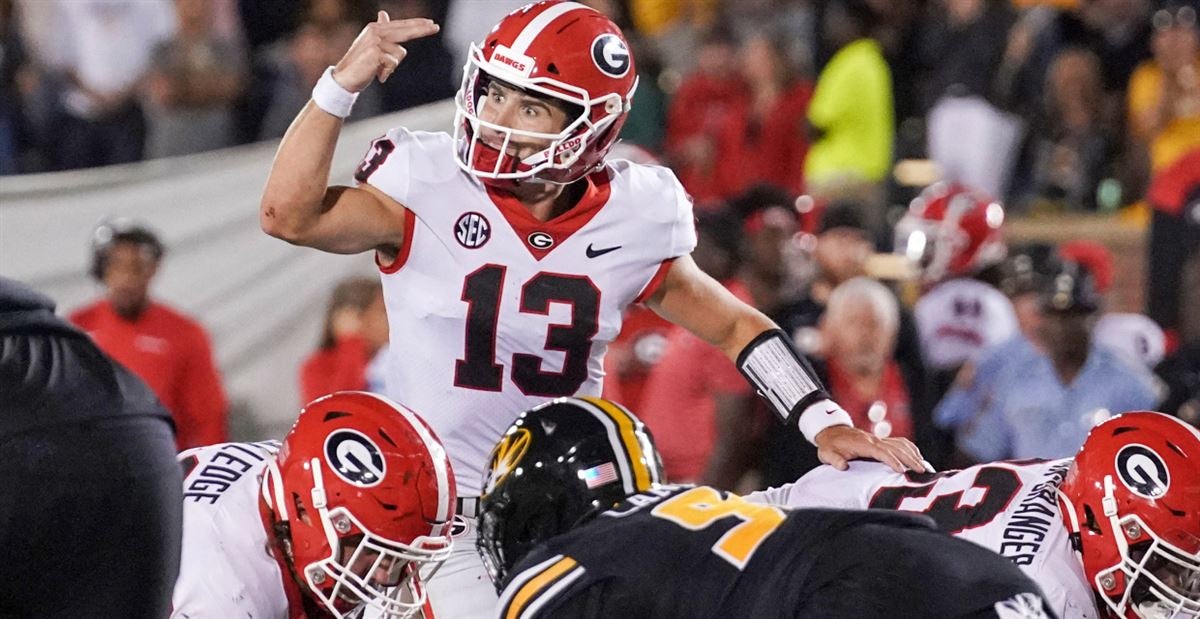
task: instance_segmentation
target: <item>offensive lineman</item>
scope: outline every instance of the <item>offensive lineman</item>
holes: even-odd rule
[[[1175,418],[1155,412],[1133,412],[1113,417],[1094,427],[1074,459],[989,462],[957,471],[900,475],[871,462],[854,462],[847,473],[820,467],[791,484],[746,496],[749,501],[787,507],[886,508],[928,514],[942,530],[990,549],[1010,559],[1041,586],[1053,611],[1063,619],[1089,619],[1097,617],[1200,617],[1200,432]]]
[[[174,590],[172,618],[250,617],[256,619],[311,619],[357,617],[362,610],[382,619],[410,618],[427,609],[424,582],[450,553],[455,497],[453,473],[444,449],[428,426],[412,412],[380,396],[364,392],[336,392],[308,403],[281,445],[275,441],[255,443],[224,443],[191,449],[178,455],[185,472],[182,568]]]

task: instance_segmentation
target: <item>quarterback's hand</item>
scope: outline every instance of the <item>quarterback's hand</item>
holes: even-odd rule
[[[818,449],[818,456],[821,461],[839,470],[847,470],[849,460],[860,458],[872,459],[886,464],[899,474],[907,471],[926,472],[926,465],[917,447],[906,438],[879,438],[866,431],[848,426],[831,426],[817,434],[814,441]]]
[[[333,77],[342,88],[353,93],[362,92],[375,78],[384,83],[408,53],[401,43],[433,35],[439,31],[439,25],[429,19],[419,18],[391,21],[386,11],[379,11],[377,21],[369,24],[363,29],[334,69]]]

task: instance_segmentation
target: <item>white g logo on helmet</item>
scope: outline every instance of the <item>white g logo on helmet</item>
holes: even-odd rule
[[[593,61],[600,70],[607,75],[617,78],[624,76],[629,70],[631,63],[631,57],[627,47],[620,37],[610,33],[605,33],[597,37],[592,43],[591,50]]]
[[[1122,483],[1133,493],[1146,499],[1157,499],[1165,495],[1170,485],[1170,476],[1166,464],[1156,452],[1143,445],[1132,444],[1121,448],[1116,457],[1115,468]]]
[[[386,473],[386,465],[380,449],[365,435],[357,431],[349,429],[340,429],[330,434],[326,439],[324,447],[325,458],[330,467],[338,477],[350,484],[364,488],[378,485]]]

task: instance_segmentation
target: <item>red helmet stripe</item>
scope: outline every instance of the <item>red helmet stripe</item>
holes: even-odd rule
[[[551,6],[536,16],[526,25],[510,47],[513,52],[521,54],[526,54],[530,45],[549,24],[562,15],[571,11],[588,8],[576,2],[565,2]]]

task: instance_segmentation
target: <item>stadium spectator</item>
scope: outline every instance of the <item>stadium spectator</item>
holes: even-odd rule
[[[1169,339],[1174,339],[1182,323],[1188,316],[1180,310],[1185,296],[1197,294],[1197,289],[1184,286],[1181,277],[1185,265],[1200,255],[1200,147],[1197,147],[1171,165],[1156,174],[1152,180],[1147,199],[1153,208],[1147,243],[1148,276],[1146,283],[1146,314],[1166,330]]]
[[[863,277],[857,277],[838,285],[831,293],[821,327],[828,388],[854,419],[855,426],[882,437],[891,436],[914,438],[910,395],[900,368],[893,356],[896,345],[899,323],[898,303],[892,292],[879,282]]]
[[[660,430],[658,444],[669,479],[678,482],[702,482],[733,489],[748,467],[742,438],[749,428],[747,422],[754,394],[734,366],[721,362],[723,352],[683,329],[672,326],[668,332],[660,360],[650,369],[640,400],[642,418],[650,428]],[[723,212],[698,213],[698,241],[694,256],[698,266],[723,284],[740,299],[750,302],[749,292],[737,275],[739,244],[735,219]]]
[[[232,107],[244,85],[246,72],[244,51],[238,43],[217,33],[215,27],[215,5],[207,0],[174,0],[179,20],[179,29],[176,35],[155,50],[153,68],[147,81],[147,91],[152,104],[149,111],[150,131],[147,153],[152,158],[201,152],[231,145],[234,139]]]
[[[929,155],[938,165],[944,179],[976,187],[990,195],[1002,195],[1018,149],[1023,128],[1018,118],[999,109],[996,104],[994,79],[1002,62],[1010,28],[1015,19],[1014,12],[1006,0],[940,0],[933,4],[929,25],[922,40],[922,64],[927,68],[926,95],[928,105],[927,128]]]
[[[387,347],[389,333],[381,285],[376,278],[354,277],[341,282],[335,287],[330,299],[319,347],[303,363],[300,373],[301,398],[303,402],[309,402],[319,397],[336,391],[365,390],[382,393],[382,384],[372,384],[369,368],[376,356]]]
[[[92,274],[106,289],[105,297],[71,313],[70,321],[88,333],[99,347],[146,382],[175,419],[177,445],[180,450],[227,441],[227,406],[219,372],[214,361],[208,334],[198,322],[150,297],[150,287],[164,253],[164,246],[155,234],[139,222],[119,219],[101,223],[94,232]]]
[[[1092,331],[1101,300],[1089,272],[1076,263],[1062,262],[1049,272],[1038,292],[1042,316],[1037,334],[1041,350],[1022,336],[984,351],[975,361],[973,374],[964,375],[938,406],[935,415],[940,425],[956,427],[956,441],[961,460],[977,462],[1017,458],[1044,458],[1067,457],[1080,447],[1089,429],[1111,412],[1152,409],[1159,399],[1152,375],[1142,367],[1130,365],[1113,352],[1093,344]]]
[[[46,59],[68,84],[63,94],[64,119],[56,124],[57,168],[71,169],[140,161],[143,157],[147,130],[145,117],[139,99],[152,64],[155,48],[173,34],[176,20],[173,6],[169,0],[81,0],[57,3],[53,46],[43,51],[52,55]]]
[[[1031,122],[1028,157],[1022,162],[1012,192],[1017,201],[1036,211],[1096,211],[1101,205],[1097,199],[1100,182],[1115,175],[1122,143],[1117,132],[1119,124],[1106,107],[1099,61],[1095,54],[1083,48],[1069,48],[1060,53],[1052,63],[1047,78],[1044,105]]]
[[[28,71],[26,55],[23,42],[18,34],[14,5],[12,0],[0,0],[0,175],[13,174],[19,172],[20,156],[23,149],[25,121],[19,82],[21,74]]]
[[[805,164],[805,184],[810,194],[827,199],[857,195],[877,198],[881,182],[886,178],[891,167],[894,132],[892,86],[890,71],[878,42],[869,37],[875,22],[874,12],[867,0],[834,0],[826,6],[822,24],[822,36],[836,52],[818,76],[807,117],[813,139]],[[878,216],[871,224],[873,229],[882,228],[883,212],[882,203],[870,211]]]
[[[717,139],[713,173],[718,198],[728,199],[760,183],[775,185],[795,195],[803,191],[804,162],[808,148],[805,119],[812,92],[812,82],[801,78],[796,67],[789,57],[782,40],[761,33],[748,38],[742,46],[738,57],[740,75],[746,80],[747,96],[734,99],[724,119],[724,125]]]
[[[1128,108],[1131,128],[1135,137],[1148,145],[1152,169],[1156,172],[1168,167],[1191,149],[1200,147],[1200,27],[1197,23],[1197,10],[1191,3],[1174,0],[1153,14],[1153,59],[1141,64],[1130,79],[1128,95]]]
[[[0,417],[0,535],[6,560],[0,566],[0,617],[128,617],[132,619],[156,619],[168,616],[172,589],[179,570],[182,514],[181,471],[175,460],[169,414],[142,381],[100,351],[90,339],[54,314],[54,302],[19,282],[0,277],[0,393],[4,394]]]
[[[799,227],[799,221],[790,195],[782,189],[769,185],[757,185],[729,202],[729,209],[742,217],[742,233],[744,240],[744,251],[739,265],[739,278],[747,288],[756,308],[778,322],[779,312],[799,298],[803,292],[803,272],[796,237]]]
[[[313,87],[323,72],[340,58],[339,52],[347,48],[356,34],[357,26],[349,22],[338,22],[331,24],[321,21],[306,21],[287,39],[279,42],[267,50],[265,62],[269,76],[259,87],[267,89],[262,97],[268,102],[259,132],[259,139],[269,139],[283,136],[296,114],[308,101]],[[378,113],[380,90],[372,90],[364,93],[356,103],[352,119],[365,118]]]
[[[665,147],[667,157],[681,182],[701,207],[719,198],[721,194],[716,168],[721,130],[729,124],[729,117],[746,95],[746,84],[738,72],[735,40],[729,30],[718,27],[707,32],[701,39],[696,55],[696,69],[683,82],[670,102]]]

